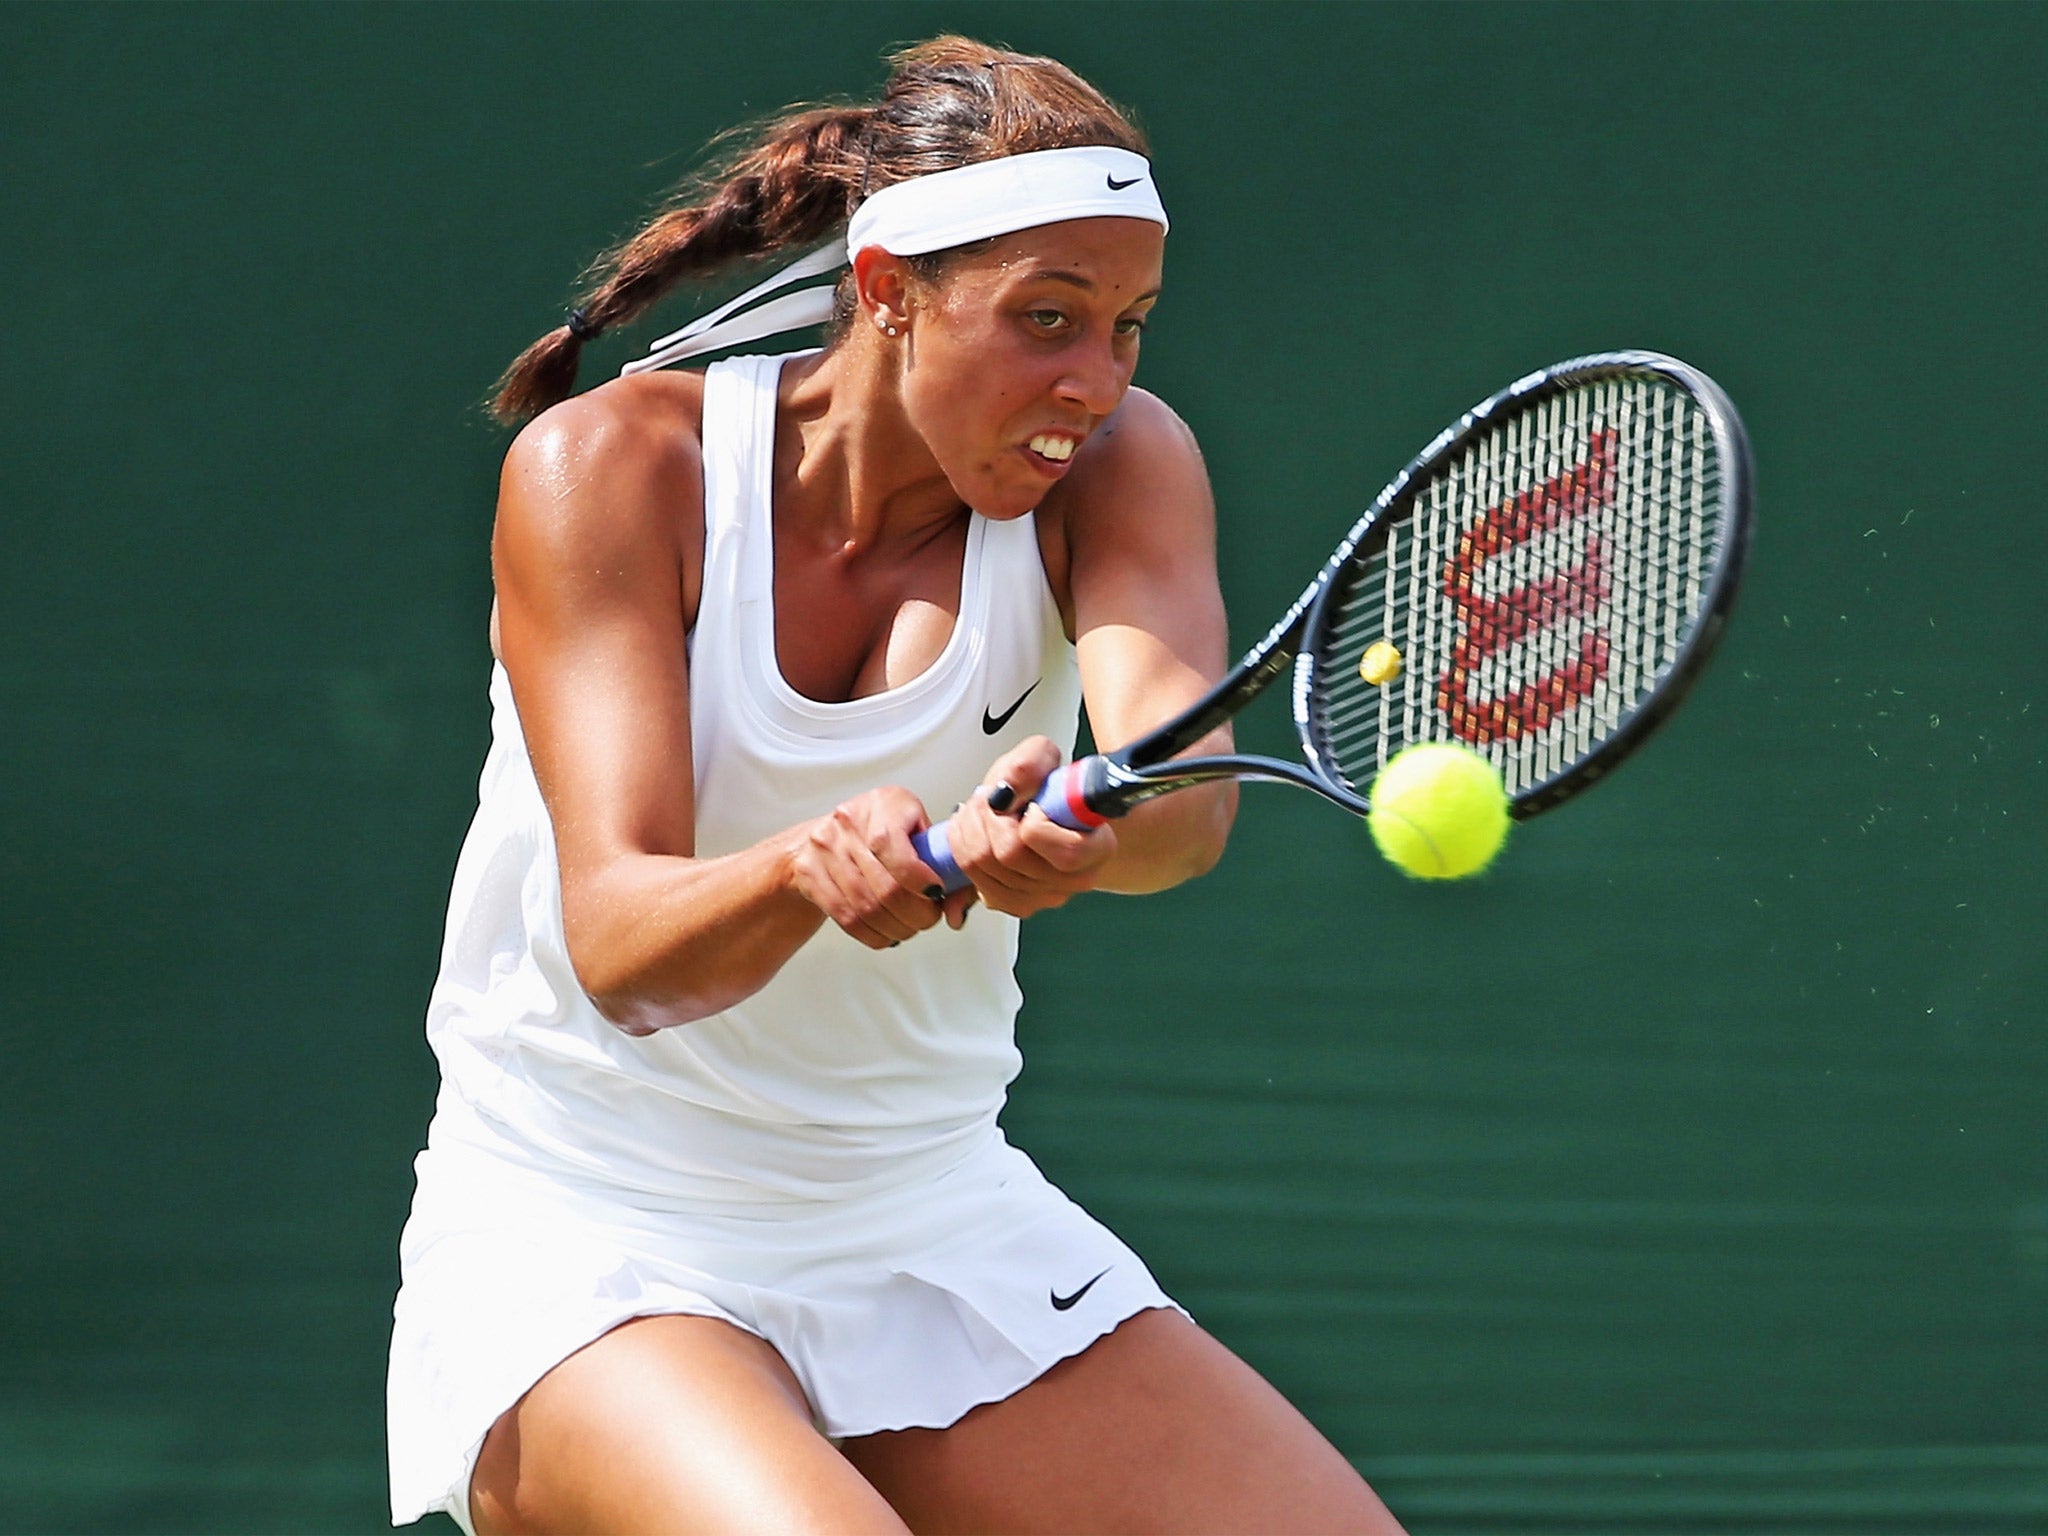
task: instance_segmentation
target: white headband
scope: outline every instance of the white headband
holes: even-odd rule
[[[836,271],[850,260],[850,253],[872,246],[903,256],[925,254],[1052,223],[1091,217],[1133,217],[1170,227],[1145,158],[1129,151],[1103,145],[1032,152],[976,163],[893,184],[867,197],[852,216],[846,238],[810,253],[724,305],[651,344],[648,356],[625,365],[623,375],[650,371],[684,359],[830,320],[834,300],[831,284],[782,295],[742,314],[736,310],[800,281]]]

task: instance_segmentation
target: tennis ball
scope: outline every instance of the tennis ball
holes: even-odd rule
[[[1485,869],[1502,846],[1510,827],[1509,803],[1500,771],[1484,757],[1465,747],[1444,743],[1423,743],[1399,751],[1373,782],[1368,823],[1376,844],[1386,858],[1409,875],[1424,879],[1457,879]]]
[[[1369,645],[1363,653],[1358,669],[1361,679],[1374,686],[1382,686],[1399,677],[1402,669],[1402,656],[1397,647],[1383,640]]]

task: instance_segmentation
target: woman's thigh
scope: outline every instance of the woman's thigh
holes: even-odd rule
[[[485,1439],[471,1484],[470,1511],[479,1536],[532,1532],[683,1533],[744,1531],[902,1536],[904,1527],[886,1503],[814,1427],[801,1387],[773,1347],[727,1322],[701,1317],[661,1316],[622,1324],[557,1366],[497,1421]]]
[[[844,1453],[916,1531],[1005,1533],[1164,1532],[1177,1533],[1346,1532],[1396,1536],[1401,1528],[1354,1469],[1278,1392],[1178,1311],[1154,1310],[1139,1314],[1007,1400],[978,1407],[949,1429],[895,1431],[848,1441]]]

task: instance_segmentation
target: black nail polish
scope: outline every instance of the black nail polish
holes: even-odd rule
[[[1016,793],[1012,786],[1005,782],[997,785],[988,795],[988,804],[993,811],[1000,813],[1007,811],[1015,800]]]
[[[946,894],[940,885],[930,885],[923,889],[926,898],[936,903],[943,902]]]

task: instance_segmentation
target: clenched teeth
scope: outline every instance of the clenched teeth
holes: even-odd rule
[[[1071,458],[1076,445],[1072,439],[1048,434],[1040,434],[1031,439],[1029,445],[1031,450],[1050,460],[1065,461]]]

